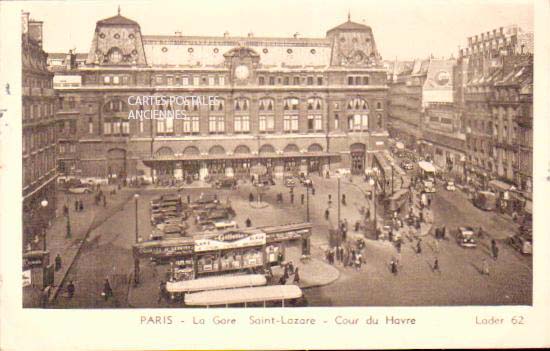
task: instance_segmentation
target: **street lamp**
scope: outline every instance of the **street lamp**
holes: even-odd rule
[[[338,227],[339,229],[341,218],[341,198],[340,200],[341,194],[340,196],[341,190],[341,177],[340,173],[336,173],[337,177],[338,191],[337,195],[338,209],[338,217],[337,219]]]
[[[139,194],[134,194],[135,206],[135,242],[138,243],[138,237],[139,233],[138,228],[138,204]]]
[[[306,221],[309,222],[310,220],[309,200],[309,183],[306,187]]]
[[[41,215],[43,223],[43,225],[44,225],[42,229],[43,231],[43,251],[46,251],[47,247],[47,243],[46,234],[47,232],[45,224],[46,224],[45,213],[46,209],[48,205],[48,201],[45,199],[43,200],[42,200],[40,204],[42,208]]]
[[[138,204],[139,194],[134,194],[135,206],[135,239],[136,245],[139,241],[138,220]],[[139,282],[139,274],[140,270],[139,265],[139,257],[135,256],[134,261],[134,286],[137,286]]]
[[[373,220],[375,232],[376,234],[377,227],[377,223],[376,204],[376,183],[374,179],[375,178],[370,178],[369,182],[369,186],[370,184],[372,188],[372,195],[373,211],[374,216]]]

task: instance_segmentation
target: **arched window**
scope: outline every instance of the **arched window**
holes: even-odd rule
[[[360,97],[355,97],[357,98],[350,99],[347,104],[347,110],[351,112],[348,116],[348,129],[351,131],[355,131],[368,130],[368,120],[369,118],[368,113],[369,109],[368,104],[366,100]]]
[[[283,109],[286,111],[298,111],[299,109],[299,99],[297,98],[290,97],[284,99]]]
[[[214,100],[212,104],[209,105],[209,109],[214,112],[217,111],[224,111],[225,105],[225,100],[220,98],[219,98],[215,100]]]
[[[234,108],[235,112],[245,112],[249,110],[249,100],[246,98],[236,98],[234,102]]]
[[[121,62],[122,60],[122,53],[120,49],[116,47],[115,47],[111,49],[110,50],[108,54],[109,62],[112,63],[116,64]]]
[[[322,110],[322,99],[318,97],[312,97],[307,100],[307,109],[310,110],[314,110],[318,111]]]

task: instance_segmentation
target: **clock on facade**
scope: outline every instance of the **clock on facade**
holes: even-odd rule
[[[438,72],[435,78],[436,82],[440,85],[446,85],[450,80],[450,76],[449,72],[445,71],[442,71]]]
[[[249,76],[249,70],[247,66],[245,65],[238,65],[235,70],[235,74],[236,78],[240,80],[244,80],[248,78]]]

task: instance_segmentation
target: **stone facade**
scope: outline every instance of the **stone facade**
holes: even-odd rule
[[[56,202],[56,141],[55,96],[52,84],[53,74],[47,70],[47,55],[42,48],[42,22],[31,20],[28,13],[22,13],[22,112],[22,143],[23,175],[22,179],[23,197],[23,237],[25,243],[30,241],[37,235],[41,236],[55,214]]]
[[[381,64],[371,27],[349,21],[330,30],[324,38],[256,38],[251,34],[247,37],[200,37],[143,35],[138,23],[119,15],[97,22],[91,47],[85,64],[73,66],[50,65],[59,82],[74,82],[57,86],[63,136],[60,140],[60,172],[105,178],[111,176],[169,176],[179,178],[191,174],[200,176],[224,174],[230,176],[247,172],[251,165],[263,162],[276,177],[288,173],[304,173],[342,167],[351,168],[356,173],[363,173],[373,157],[368,154],[386,148],[386,125],[387,95],[386,72]],[[143,107],[128,104],[132,96],[192,96],[217,97],[212,105]],[[184,118],[171,120],[131,119],[128,114],[148,109],[182,110]],[[355,144],[362,144],[364,153],[352,155],[350,147]]]

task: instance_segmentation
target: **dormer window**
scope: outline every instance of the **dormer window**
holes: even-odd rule
[[[117,48],[113,48],[110,53],[109,56],[109,61],[112,63],[119,63],[122,59],[122,55],[121,51]]]

